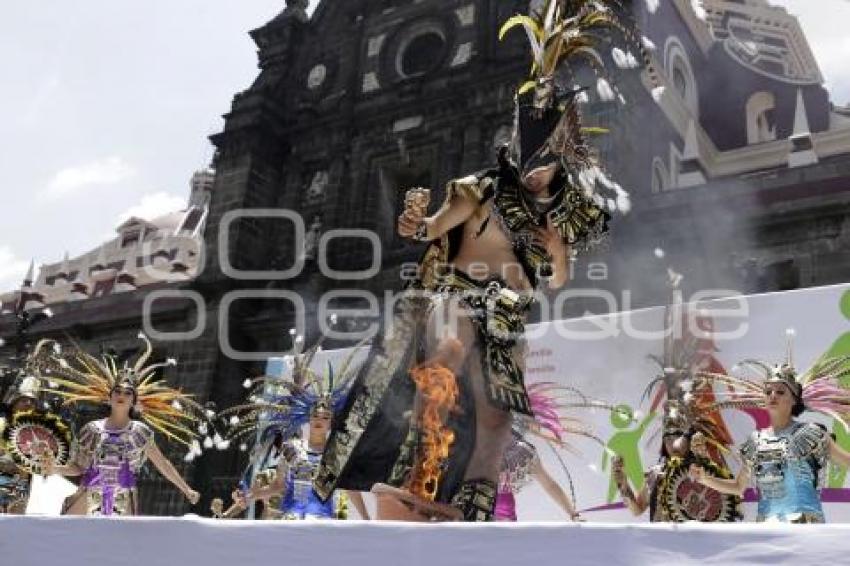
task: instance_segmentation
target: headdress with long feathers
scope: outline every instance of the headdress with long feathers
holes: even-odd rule
[[[774,365],[755,359],[747,359],[737,364],[738,369],[754,371],[757,377],[753,378],[713,372],[698,372],[698,377],[706,382],[721,384],[726,386],[716,402],[705,408],[711,410],[765,408],[764,384],[769,383],[782,383],[788,386],[794,396],[804,405],[805,409],[823,414],[840,422],[850,430],[850,392],[841,382],[850,376],[850,356],[825,357],[818,360],[806,372],[798,373],[794,366],[792,356],[794,331],[789,329],[786,358],[783,363]]]
[[[229,424],[228,440],[256,440],[263,444],[277,434],[285,439],[295,436],[316,410],[325,410],[333,414],[342,408],[356,372],[353,361],[358,349],[353,349],[336,371],[330,361],[322,374],[310,368],[313,358],[321,346],[317,344],[305,352],[285,359],[292,371],[288,377],[265,376],[252,380],[246,380],[245,385],[249,389],[248,402],[222,411],[219,416]]]
[[[605,444],[580,417],[575,416],[574,410],[581,409],[614,411],[618,409],[602,401],[589,398],[577,389],[551,382],[539,382],[528,385],[527,390],[533,417],[517,416],[514,422],[514,433],[520,437],[527,434],[543,439],[550,448],[564,471],[567,478],[573,502],[576,498],[572,475],[558,448],[565,449],[574,453],[578,451],[572,446],[572,438],[577,436],[587,438],[597,443],[605,449]]]
[[[706,440],[708,457],[716,464],[722,467],[726,466],[723,454],[734,441],[719,411],[708,408],[717,399],[712,387],[696,377],[697,371],[720,367],[714,356],[716,348],[706,325],[711,325],[711,318],[704,318],[697,312],[691,312],[682,304],[679,289],[683,276],[668,268],[668,278],[672,299],[666,308],[665,325],[668,331],[665,340],[663,356],[650,355],[649,359],[657,366],[657,373],[645,389],[643,398],[651,400],[651,410],[655,411],[659,406],[663,408],[661,427],[650,434],[648,442],[654,441],[660,433],[691,437],[698,434]],[[700,336],[689,330],[695,322],[704,334]]]
[[[577,389],[551,382],[539,382],[530,384],[527,388],[529,403],[533,413],[533,418],[524,417],[525,430],[559,447],[573,449],[569,444],[571,435],[588,438],[604,446],[604,442],[595,435],[585,421],[574,414],[576,409],[602,410],[611,411],[616,409],[605,402],[589,398]]]
[[[84,403],[101,404],[108,403],[112,392],[117,387],[127,387],[134,391],[136,398],[135,408],[144,422],[169,439],[190,446],[199,435],[195,429],[195,424],[205,419],[204,409],[188,395],[177,389],[170,387],[165,380],[158,377],[159,369],[176,365],[176,360],[169,359],[162,363],[148,364],[154,348],[147,336],[140,332],[138,336],[144,343],[144,348],[134,361],[120,364],[115,355],[105,354],[97,358],[77,345],[68,353],[59,353],[58,348],[40,358],[41,379],[44,385],[43,390],[57,395],[63,399],[65,405]]]
[[[703,374],[692,369],[694,365],[694,361],[683,359],[678,366],[666,367],[659,358],[651,357],[659,366],[659,377],[653,380],[644,393],[644,398],[652,398],[654,391],[656,400],[663,400],[663,415],[661,428],[650,435],[650,439],[655,439],[660,431],[663,435],[674,434],[690,436],[699,433],[707,440],[712,460],[720,464],[721,453],[732,444],[732,438],[717,409],[711,407],[716,400],[715,391],[697,376]],[[672,387],[670,381],[676,382]],[[664,388],[658,387],[665,384]]]
[[[594,198],[609,211],[628,212],[630,204],[627,191],[609,178],[594,156],[586,139],[585,134],[606,133],[602,128],[583,128],[578,104],[587,99],[586,88],[576,87],[578,68],[589,68],[597,78],[596,91],[602,101],[626,101],[607,72],[606,58],[602,54],[610,47],[612,62],[621,69],[634,69],[642,66],[627,45],[640,51],[646,63],[648,58],[632,24],[621,19],[624,10],[619,0],[546,0],[539,11],[534,11],[529,15],[516,15],[506,21],[498,33],[501,40],[514,27],[523,27],[532,51],[532,63],[529,76],[518,90],[516,103],[514,149],[518,167],[522,173],[557,162],[566,172],[577,177],[572,181],[579,184],[588,196]],[[611,47],[615,35],[625,41],[624,45]]]

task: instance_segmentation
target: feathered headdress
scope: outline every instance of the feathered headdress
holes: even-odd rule
[[[223,411],[218,415],[229,424],[228,440],[258,440],[263,443],[275,434],[285,439],[295,436],[316,412],[325,411],[333,415],[342,408],[356,372],[352,362],[357,352],[357,347],[346,357],[337,371],[329,361],[323,375],[315,371],[310,367],[315,354],[320,349],[318,344],[303,353],[285,358],[285,364],[292,369],[288,377],[265,376],[243,383],[249,389],[248,402]]]
[[[653,431],[649,436],[649,442],[655,440],[659,434],[685,436],[692,439],[697,435],[705,439],[708,458],[721,467],[726,466],[723,454],[734,441],[722,417],[718,410],[707,410],[707,406],[716,400],[712,387],[695,377],[697,371],[721,367],[714,357],[716,349],[711,333],[713,326],[712,319],[697,312],[692,312],[683,304],[680,289],[683,277],[668,265],[667,270],[667,283],[671,296],[669,304],[665,309],[665,334],[663,354],[659,356],[653,355],[647,356],[657,367],[657,373],[644,390],[643,399],[651,401],[650,410],[654,412],[661,406],[663,410],[661,428]],[[657,249],[655,255],[660,259],[665,258],[663,250]],[[700,332],[694,332],[695,326]]]
[[[794,331],[789,329],[786,358],[783,363],[774,365],[756,359],[748,359],[738,363],[737,368],[753,370],[758,377],[753,379],[725,374],[706,372],[699,372],[697,376],[707,382],[727,385],[727,390],[719,395],[719,400],[710,407],[715,410],[724,409],[748,409],[765,407],[764,385],[768,383],[782,383],[788,386],[795,398],[808,410],[821,413],[842,423],[846,428],[850,429],[850,391],[844,387],[842,381],[850,376],[850,356],[825,357],[819,360],[808,370],[801,374],[795,369],[792,356]]]
[[[64,399],[64,404],[90,403],[99,404],[108,403],[112,392],[118,387],[131,389],[135,396],[135,407],[144,422],[171,440],[190,446],[198,436],[194,424],[205,419],[204,409],[188,395],[177,389],[168,386],[164,380],[157,377],[158,371],[163,368],[176,365],[176,360],[170,359],[162,363],[147,364],[153,352],[153,346],[145,333],[139,333],[138,338],[144,342],[144,349],[132,363],[127,362],[120,366],[115,355],[105,354],[97,358],[79,347],[67,354],[54,352],[40,361],[43,390],[57,395]]]
[[[574,66],[589,67],[597,77],[596,91],[603,101],[624,100],[607,74],[605,61],[601,54],[603,46],[610,44],[612,34],[617,34],[638,48],[648,61],[644,50],[632,30],[633,25],[624,23],[618,14],[623,8],[618,0],[546,0],[540,11],[527,15],[516,15],[506,21],[499,33],[500,40],[513,28],[520,26],[524,29],[532,51],[532,64],[529,76],[517,93],[514,142],[519,170],[524,173],[557,162],[567,171],[590,171],[579,180],[586,192],[596,194],[597,184],[615,193],[615,197],[604,204],[611,208],[628,209],[627,193],[607,177],[595,161],[584,134],[606,133],[602,128],[582,128],[578,103],[587,97],[585,88],[575,87]],[[614,63],[621,68],[639,68],[638,59],[627,50],[615,46],[611,52]],[[567,88],[559,85],[556,77],[562,69],[570,82]]]
[[[30,399],[36,402],[39,398],[41,389],[40,379],[27,372],[23,372],[17,376],[14,383],[9,388],[3,398],[2,403],[10,407],[16,402],[23,398]]]
[[[572,72],[571,65],[582,62],[590,66],[598,77],[597,90],[603,99],[612,100],[615,95],[607,93],[610,86],[600,86],[607,83],[606,63],[600,53],[601,46],[611,43],[611,33],[618,33],[628,42],[638,47],[645,59],[645,53],[633,29],[633,24],[624,22],[619,15],[624,9],[619,0],[546,0],[539,12],[534,12],[530,15],[516,15],[507,20],[500,30],[500,40],[510,30],[517,26],[523,26],[532,50],[532,65],[528,80],[519,89],[520,94],[534,90],[534,106],[540,111],[553,107],[556,101],[555,76],[563,66]],[[633,54],[615,46],[612,50],[612,59],[619,68],[637,68],[642,66]]]
[[[575,416],[573,411],[577,409],[604,410],[610,411],[615,409],[607,403],[589,398],[577,389],[550,382],[539,382],[528,385],[527,391],[534,418],[522,417],[521,428],[539,437],[560,447],[571,449],[569,442],[569,436],[582,436],[604,445],[603,441],[596,436],[583,420]]]
[[[573,410],[580,409],[615,411],[618,409],[604,402],[589,398],[576,388],[561,385],[551,382],[538,382],[527,386],[530,406],[534,416],[530,417],[519,415],[515,416],[513,431],[520,438],[526,434],[531,434],[544,440],[553,452],[567,478],[572,499],[577,500],[571,473],[558,448],[562,448],[574,453],[578,451],[571,445],[571,437],[580,436],[594,441],[605,449],[605,444],[582,419],[574,416]],[[511,462],[506,462],[508,469],[512,466]]]
[[[700,432],[712,446],[722,449],[730,445],[732,440],[717,410],[713,410],[709,407],[715,399],[715,395],[711,388],[698,378],[699,373],[692,373],[693,361],[687,352],[693,343],[688,342],[682,352],[682,357],[674,367],[667,367],[659,358],[651,357],[659,366],[659,376],[652,381],[645,391],[644,398],[650,398],[654,396],[658,399],[664,398],[663,406],[662,431],[663,435],[672,434],[692,435]],[[663,384],[664,388],[659,390]]]
[[[26,398],[36,401],[40,400],[42,391],[41,380],[37,377],[43,369],[46,352],[53,344],[47,340],[41,340],[36,345],[32,352],[28,355],[22,367],[18,368],[13,374],[15,376],[14,381],[4,394],[1,403],[10,407],[16,401],[22,398]]]

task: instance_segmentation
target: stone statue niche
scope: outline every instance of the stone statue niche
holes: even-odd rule
[[[319,205],[324,203],[329,182],[329,173],[325,170],[321,170],[314,173],[305,194],[305,204],[310,206]]]
[[[305,235],[303,254],[304,260],[310,262],[315,261],[317,253],[319,239],[320,239],[322,231],[322,221],[321,216],[317,215],[313,219],[311,224]]]

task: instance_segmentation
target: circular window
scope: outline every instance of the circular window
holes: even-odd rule
[[[409,77],[425,74],[438,66],[441,62],[446,42],[444,37],[436,31],[428,31],[412,38],[401,52],[399,72],[404,76]]]
[[[390,39],[387,47],[383,51],[387,53],[383,70],[391,76],[391,81],[421,77],[433,72],[442,66],[446,60],[453,42],[454,33],[451,20],[446,21],[436,18],[428,18],[415,21],[403,28]]]

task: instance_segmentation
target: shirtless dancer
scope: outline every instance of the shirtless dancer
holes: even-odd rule
[[[313,486],[321,497],[329,497],[333,489],[367,490],[379,482],[409,488],[424,447],[431,443],[414,420],[423,393],[417,389],[425,376],[449,373],[460,387],[459,411],[449,411],[449,425],[456,436],[432,500],[454,505],[467,521],[492,520],[502,455],[511,437],[511,414],[531,414],[523,373],[524,320],[533,302],[533,292],[545,285],[554,290],[567,283],[570,249],[583,247],[603,236],[608,218],[587,180],[604,178],[583,138],[575,93],[555,89],[553,74],[537,78],[538,88],[517,96],[514,142],[500,151],[497,168],[448,182],[444,204],[430,217],[418,199],[409,197],[397,224],[400,236],[428,244],[411,288],[420,292],[420,302],[398,315],[367,361],[332,432]]]

